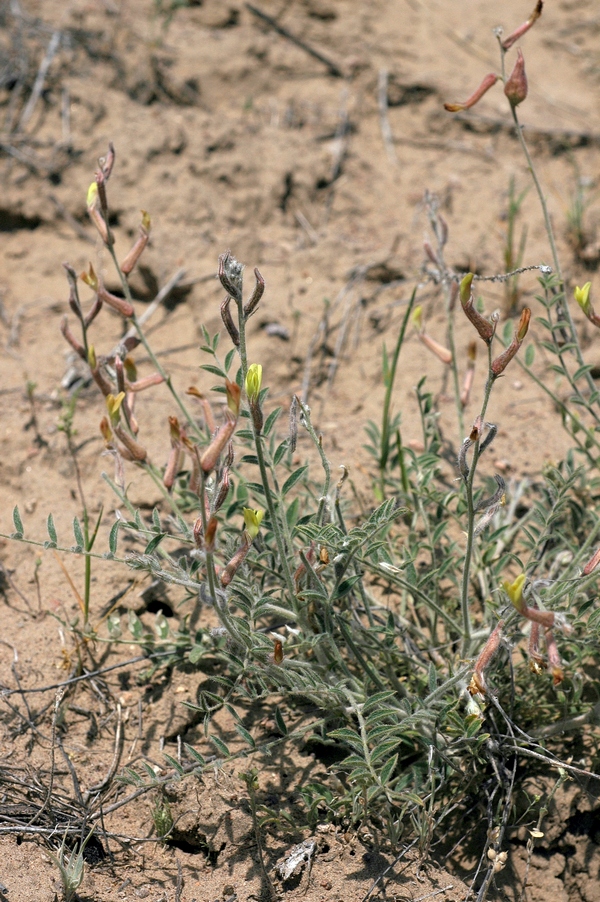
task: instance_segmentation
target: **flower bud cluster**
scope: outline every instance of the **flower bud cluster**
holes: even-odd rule
[[[504,93],[513,109],[527,98],[528,86],[523,55],[520,49],[518,49],[516,62],[510,75],[504,82]],[[450,112],[460,112],[472,108],[500,78],[496,73],[490,73],[484,77],[480,85],[466,101],[457,103],[445,103],[444,108]],[[543,0],[538,0],[535,8],[529,18],[505,39],[500,41],[501,50],[503,54],[511,48],[519,38],[523,36],[535,23],[542,13],[543,5]],[[500,29],[496,32],[500,35]]]

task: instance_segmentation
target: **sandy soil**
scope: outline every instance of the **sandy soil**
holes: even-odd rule
[[[44,520],[52,510],[59,535],[69,533],[78,505],[74,467],[59,426],[71,361],[58,327],[69,306],[63,260],[80,272],[92,261],[112,288],[109,262],[86,215],[86,193],[99,157],[113,141],[118,156],[110,186],[112,220],[121,254],[135,236],[142,207],[153,217],[152,241],[132,279],[141,311],[180,269],[179,283],[151,320],[152,340],[177,387],[194,383],[207,392],[214,380],[199,370],[202,326],[217,332],[222,291],[215,278],[217,256],[228,248],[250,268],[258,265],[268,287],[250,333],[253,360],[262,361],[272,403],[288,404],[293,391],[305,392],[333,465],[347,465],[360,493],[370,485],[363,424],[379,417],[384,391],[381,375],[382,344],[392,345],[415,283],[429,332],[443,342],[445,321],[441,293],[427,276],[423,240],[431,237],[424,194],[434,194],[449,228],[446,262],[457,270],[489,275],[502,271],[509,182],[522,192],[529,180],[499,86],[470,113],[451,117],[443,108],[444,100],[463,100],[498,62],[492,27],[512,29],[530,14],[528,3],[442,0],[261,0],[259,8],[323,57],[312,56],[238,0],[178,3],[25,0],[0,4],[0,262],[0,437],[0,532],[12,531],[11,510],[18,503],[29,534],[44,539]],[[65,722],[53,725],[54,692],[19,693],[62,681],[73,666],[74,645],[55,617],[75,617],[79,606],[66,577],[81,585],[80,562],[0,539],[3,565],[0,683],[11,691],[0,700],[0,771],[8,782],[51,772],[53,746],[57,784],[73,796],[72,768],[83,793],[109,773],[116,743],[124,741],[122,764],[146,758],[163,768],[162,750],[177,757],[179,736],[192,746],[203,742],[202,729],[180,702],[194,697],[203,674],[155,675],[145,687],[136,684],[139,662],[70,693]],[[121,842],[97,851],[81,889],[82,899],[202,902],[267,898],[247,800],[237,773],[225,769],[201,782],[190,777],[169,789],[177,839],[168,849],[152,841],[151,803],[145,795],[107,815]],[[578,185],[596,185],[600,141],[598,9],[593,0],[549,2],[539,23],[523,40],[530,90],[522,111],[556,228],[566,276],[573,285],[595,278],[600,207],[594,195],[585,219],[587,234],[579,257],[569,243],[568,214]],[[527,899],[600,900],[598,808],[584,791],[560,796],[529,868]],[[535,473],[546,460],[558,460],[568,447],[567,437],[550,423],[547,398],[515,371],[496,391],[489,417],[499,424],[496,455],[507,475]],[[314,865],[277,887],[284,898],[346,902],[363,899],[393,858],[365,836],[324,831],[315,836]],[[447,395],[443,366],[412,334],[403,351],[395,399],[405,442],[421,440],[414,388],[422,374],[439,397],[441,430],[450,450],[460,445],[453,402]],[[386,875],[386,899],[464,898],[478,852],[452,854],[445,866],[405,858]],[[20,842],[10,833],[1,838],[0,897],[16,902],[53,899],[57,870],[33,832]],[[109,468],[98,429],[103,404],[93,386],[80,394],[75,418],[79,464],[89,507],[110,524],[115,501],[100,474]],[[324,763],[297,754],[260,766],[261,795],[293,813],[299,781]],[[94,566],[93,606],[100,613],[128,586],[122,605],[150,616],[161,606],[107,563]],[[171,399],[161,388],[137,408],[145,444],[155,462],[166,462]],[[529,191],[517,222],[528,226],[524,265],[548,263],[550,256],[534,193]],[[526,835],[514,833],[510,866],[500,874],[492,898],[517,898],[524,872]],[[283,830],[267,840],[266,856],[271,869],[305,836]],[[93,340],[106,353],[121,336],[118,317],[101,316]],[[134,502],[150,509],[158,498],[132,467],[127,473]],[[36,74],[54,35],[58,36],[37,103],[26,108]],[[97,646],[89,652],[98,669],[138,654],[126,645],[119,655]],[[503,285],[482,282],[486,310],[506,309]],[[522,302],[534,302],[536,273],[521,276]],[[387,143],[377,92],[387,76]],[[457,343],[465,357],[472,327],[457,322]],[[587,336],[587,361],[600,366],[600,345]],[[269,721],[269,711],[254,711],[255,724]],[[379,885],[370,898],[384,899]]]

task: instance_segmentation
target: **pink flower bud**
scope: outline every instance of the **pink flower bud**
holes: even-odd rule
[[[131,456],[131,459],[137,462],[142,462],[146,460],[147,456],[147,451],[142,445],[135,441],[118,422],[114,427],[114,431]]]
[[[493,630],[477,659],[472,677],[468,689],[471,695],[480,694],[484,694],[487,690],[484,672],[489,665],[499,648],[502,637],[502,631],[504,623],[502,619]]]
[[[476,104],[491,87],[495,84],[499,77],[494,73],[490,73],[485,77],[480,85],[474,93],[463,103],[445,103],[444,108],[450,112],[459,112],[470,108]]]
[[[528,86],[525,70],[524,59],[521,50],[517,50],[517,60],[510,76],[506,82],[504,88],[504,92],[512,107],[515,107],[527,98]]]
[[[232,414],[228,412],[228,419],[219,429],[214,437],[202,455],[200,461],[200,465],[205,474],[210,473],[216,465],[220,455],[231,438],[235,430],[237,419]]]
[[[176,445],[171,447],[168,460],[163,477],[163,483],[167,489],[171,489],[175,481],[176,476],[180,469],[183,455],[179,446]]]
[[[224,589],[230,584],[237,571],[245,559],[252,544],[252,541],[246,531],[244,531],[244,538],[243,542],[221,573],[220,578],[221,585]]]
[[[130,274],[146,246],[148,242],[151,222],[150,218],[146,212],[142,210],[142,222],[139,227],[139,233],[136,241],[127,255],[121,263],[121,271],[126,275]]]
[[[425,332],[421,332],[418,336],[420,341],[445,364],[449,365],[452,361],[452,355],[450,351]]]
[[[104,285],[99,284],[97,291],[100,299],[119,314],[127,318],[133,317],[134,313],[134,308],[130,302],[111,293],[106,289]]]
[[[600,547],[588,562],[583,569],[583,575],[586,576],[592,573],[596,568],[600,562]]]
[[[526,22],[523,23],[516,29],[503,41],[501,46],[505,51],[511,48],[516,41],[532,27],[535,22],[541,15],[543,7],[543,0],[538,0],[538,1],[534,10]]]

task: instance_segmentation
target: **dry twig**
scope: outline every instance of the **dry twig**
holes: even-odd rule
[[[339,77],[343,77],[343,73],[340,67],[320,51],[316,50],[306,42],[295,35],[286,28],[282,26],[273,18],[258,8],[247,2],[246,7],[251,13],[265,22],[275,31],[303,50],[315,59],[324,64],[332,75]]]

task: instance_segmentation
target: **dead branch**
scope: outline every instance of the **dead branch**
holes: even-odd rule
[[[279,34],[284,37],[314,58],[325,65],[331,74],[336,77],[343,77],[343,73],[340,67],[320,51],[317,50],[282,26],[273,18],[248,2],[245,5],[251,13],[265,22],[275,31]]]

